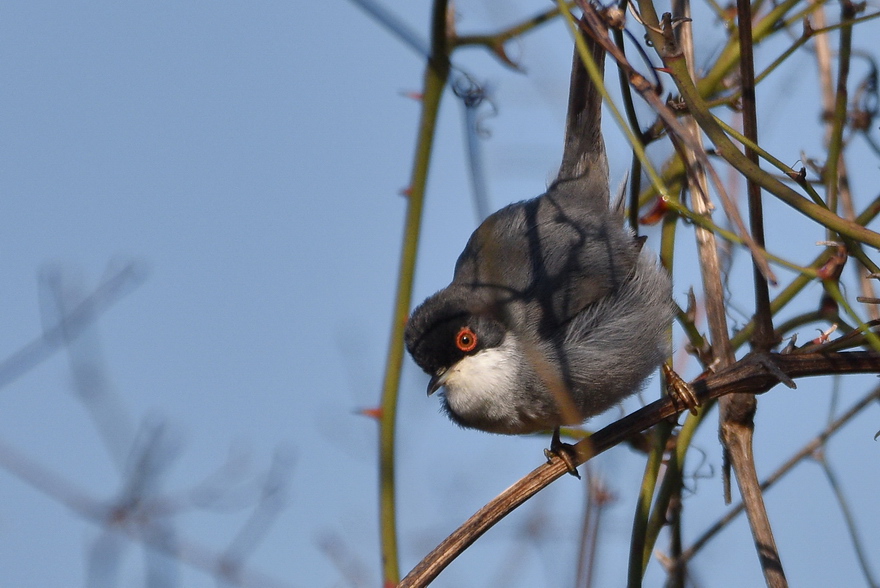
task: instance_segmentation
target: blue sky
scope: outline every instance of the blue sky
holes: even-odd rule
[[[0,357],[8,357],[42,332],[40,276],[61,275],[66,289],[86,291],[129,263],[143,276],[137,288],[113,305],[74,347],[73,354],[98,366],[103,388],[122,405],[111,420],[131,438],[143,423],[165,423],[170,450],[161,490],[182,506],[172,522],[182,541],[221,554],[245,522],[254,495],[247,481],[262,478],[275,456],[289,467],[286,507],[247,560],[248,567],[294,586],[348,586],[345,569],[361,570],[368,586],[379,582],[375,424],[354,411],[377,404],[388,341],[404,211],[419,105],[400,94],[421,89],[422,60],[349,2],[161,2],[146,4],[99,2],[7,2],[0,18],[0,223]],[[408,569],[466,517],[541,461],[546,439],[501,437],[460,430],[441,417],[436,398],[425,399],[423,374],[408,361],[402,379],[398,460],[403,569]],[[529,75],[513,73],[479,51],[462,52],[459,62],[489,86],[499,113],[484,122],[492,135],[484,142],[491,207],[540,194],[559,163],[571,42],[559,22],[510,45]],[[124,480],[124,451],[108,451],[86,409],[74,396],[69,356],[62,350],[0,390],[0,457],[8,465],[10,447],[100,502],[117,497]],[[564,478],[497,527],[439,578],[437,586],[570,584],[583,486]],[[85,585],[88,555],[101,536],[100,529],[9,471],[0,468],[0,560],[5,586]],[[792,585],[857,585],[860,577],[837,509],[817,467],[804,466],[766,497]],[[415,295],[419,300],[449,282],[454,261],[476,223],[465,173],[460,106],[448,95],[443,107],[429,187]],[[791,163],[821,146],[812,61],[805,53],[763,88],[762,129],[768,148]],[[831,381],[766,394],[758,419],[758,469],[764,475],[825,425]],[[869,553],[880,553],[880,514],[876,509],[878,416],[875,408],[861,416],[828,450],[856,509]],[[601,585],[620,585],[642,457],[621,446],[596,463],[619,500],[608,510],[597,572]],[[754,585],[761,580],[744,522],[729,528],[696,565],[697,576],[714,586]],[[687,527],[695,534],[723,512],[713,423],[700,433],[692,463],[698,492],[689,498]],[[459,2],[461,31],[495,30],[547,6],[521,2]],[[193,505],[191,493],[233,455],[244,474],[223,479],[233,498],[207,509]],[[785,223],[770,239],[800,261],[811,258],[822,233],[806,223]],[[876,193],[877,161],[856,150],[854,186],[863,206]],[[142,550],[132,543],[121,558],[120,585],[142,585]],[[427,31],[428,4],[398,1],[386,3],[417,31]],[[678,300],[696,280],[689,236],[675,277]],[[608,122],[612,178],[621,178],[630,156]],[[212,578],[188,565],[168,566],[181,586],[214,586]],[[739,255],[733,292],[748,313],[750,271]],[[840,404],[852,403],[873,379],[846,380]],[[856,46],[871,48],[879,26],[872,22],[856,31]],[[540,521],[545,540],[524,539],[527,525]],[[715,51],[712,36],[699,37],[698,50]],[[769,219],[787,210],[771,201]],[[766,62],[776,49],[758,55]]]

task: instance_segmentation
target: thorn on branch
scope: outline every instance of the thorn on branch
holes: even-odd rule
[[[368,417],[379,421],[382,417],[382,409],[380,405],[376,407],[368,407],[355,410],[355,414]]]
[[[780,369],[778,365],[773,361],[772,357],[766,354],[760,354],[757,358],[759,364],[765,368],[771,375],[778,379],[779,382],[791,389],[797,389],[797,385],[793,379]]]
[[[665,200],[661,198],[657,198],[651,209],[644,215],[639,218],[639,224],[648,226],[655,225],[663,219],[669,208]]]
[[[811,344],[816,345],[821,345],[829,341],[831,335],[838,329],[838,325],[835,323],[830,326],[827,330],[823,331],[819,328],[820,335],[811,341]]]
[[[806,39],[811,37],[815,32],[808,17],[804,17],[803,24],[802,37]]]
[[[520,63],[515,62],[507,53],[503,42],[499,42],[491,45],[491,50],[496,56],[502,62],[518,72],[525,73],[525,70]]]
[[[846,247],[842,243],[830,241],[821,241],[816,243],[819,245],[837,247],[834,255],[824,264],[817,270],[817,277],[821,280],[838,280],[842,272],[844,266],[848,258]]]
[[[796,349],[797,333],[794,333],[790,338],[789,342],[786,345],[780,352],[780,354],[785,355],[790,353]]]
[[[806,180],[806,168],[802,166],[797,172],[792,170],[785,172],[788,177],[802,185]]]
[[[416,101],[423,101],[423,95],[421,92],[413,91],[400,91],[400,95],[406,98]]]

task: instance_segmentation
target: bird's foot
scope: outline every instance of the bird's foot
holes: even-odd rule
[[[548,463],[552,461],[553,457],[557,457],[562,460],[566,466],[568,473],[580,479],[576,463],[577,451],[574,445],[562,442],[560,438],[560,431],[558,426],[553,431],[550,448],[543,450]]]
[[[670,367],[666,363],[662,363],[662,367],[666,383],[666,390],[677,411],[688,409],[692,414],[696,415],[700,402],[692,387],[686,382]]]

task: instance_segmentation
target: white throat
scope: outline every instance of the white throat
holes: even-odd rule
[[[508,333],[501,345],[497,347],[484,349],[473,355],[467,356],[449,368],[444,384],[446,391],[445,396],[449,409],[466,421],[474,419],[495,421],[500,425],[499,432],[519,422],[520,416],[516,408],[518,403],[514,401],[514,394],[517,389],[519,372],[519,364],[522,360],[522,352],[514,336]]]

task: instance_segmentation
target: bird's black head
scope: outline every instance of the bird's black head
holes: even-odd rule
[[[416,363],[428,374],[434,376],[441,370],[452,366],[466,356],[487,348],[496,347],[502,343],[505,333],[505,327],[487,311],[474,304],[474,296],[448,287],[428,298],[414,310],[407,324],[405,335],[405,344]]]

